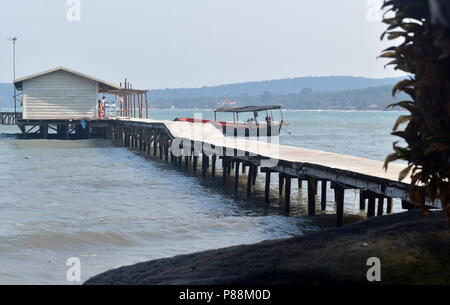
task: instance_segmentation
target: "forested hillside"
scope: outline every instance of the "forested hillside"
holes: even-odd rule
[[[302,90],[311,90],[315,92],[352,90],[357,89],[361,89],[371,87],[378,87],[387,85],[391,85],[399,81],[399,78],[372,79],[368,78],[343,76],[331,76],[329,77],[307,77],[244,83],[231,84],[218,86],[197,88],[179,89],[173,89],[151,90],[151,94],[155,100],[164,99],[189,98],[196,97],[211,97],[238,96],[245,94],[254,96],[269,92],[272,94],[296,94],[302,92]]]
[[[255,96],[244,94],[237,96],[228,96],[225,100],[236,102],[236,106],[255,105],[281,105],[286,109],[323,110],[384,110],[388,105],[393,103],[394,100],[391,94],[392,90],[392,85],[379,87],[353,90],[322,92],[316,92],[306,91],[296,94],[273,94],[268,92]],[[172,107],[181,108],[216,108],[221,106],[225,99],[224,97],[194,97],[190,98],[166,99],[151,99],[151,106],[157,108],[168,108]],[[397,99],[404,98],[400,95]]]

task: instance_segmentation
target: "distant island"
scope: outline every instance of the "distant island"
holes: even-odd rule
[[[163,89],[149,90],[150,102],[150,107],[159,109],[182,108],[205,108],[212,109],[224,105],[237,106],[254,105],[259,106],[275,104],[281,105],[286,109],[311,110],[384,110],[386,106],[394,102],[391,92],[394,84],[403,78],[391,78],[375,79],[359,77],[339,76],[331,76],[329,77],[306,77],[287,79],[243,83],[197,88]],[[4,111],[12,108],[13,84],[0,84],[0,107]],[[397,98],[404,99],[404,95]]]
[[[158,109],[175,108],[215,108],[225,104],[239,106],[252,105],[261,106],[274,104],[281,105],[286,109],[313,110],[384,110],[388,105],[393,103],[392,90],[394,84],[398,82],[401,78],[372,79],[368,78],[343,76],[332,76],[330,77],[308,77],[234,84],[209,87],[185,89],[169,89],[153,90],[149,92],[151,100],[151,106]],[[397,98],[405,98],[401,96]]]

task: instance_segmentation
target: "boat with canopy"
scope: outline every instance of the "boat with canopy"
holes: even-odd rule
[[[181,121],[193,123],[195,122],[202,123],[209,123],[220,129],[226,135],[238,137],[257,137],[276,136],[280,135],[281,130],[283,126],[289,124],[284,120],[282,107],[278,105],[273,106],[257,106],[235,107],[223,107],[214,111],[215,120],[197,120],[193,118],[177,118],[176,121]],[[232,121],[224,121],[218,120],[218,114],[226,114],[226,113],[234,115]],[[280,115],[277,122],[274,115],[274,111],[278,111]],[[249,118],[248,114],[252,114]]]

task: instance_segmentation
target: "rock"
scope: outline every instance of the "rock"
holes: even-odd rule
[[[253,245],[245,245],[152,261],[112,270],[94,277],[87,281],[86,285],[106,284],[119,285],[128,284],[153,285],[241,285],[245,284],[262,285],[297,284],[336,284],[351,283],[368,284],[366,274],[369,268],[366,261],[373,256],[381,259],[381,284],[450,284],[450,228],[447,220],[442,212],[433,212],[427,218],[419,209],[405,213],[373,218],[336,229],[329,229],[288,239],[268,241]]]

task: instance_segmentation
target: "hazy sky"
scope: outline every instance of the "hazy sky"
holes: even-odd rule
[[[388,44],[380,42],[379,37],[385,26],[372,18],[376,0],[124,0],[68,0],[74,3],[69,6],[67,0],[0,0],[0,82],[9,82],[12,78],[12,45],[6,38],[15,34],[19,38],[17,49],[17,77],[24,76],[61,65],[92,75],[105,80],[118,83],[127,77],[134,83],[134,87],[151,88],[191,87],[248,81],[310,76],[343,75],[374,77],[386,77],[400,75],[389,68],[383,69],[385,61],[375,59]],[[77,21],[76,1],[81,2],[80,21]],[[70,17],[76,21],[70,22],[67,17],[69,8]]]

